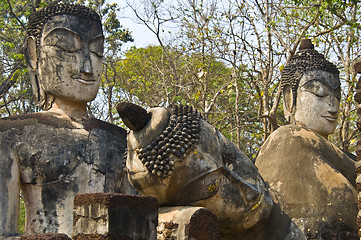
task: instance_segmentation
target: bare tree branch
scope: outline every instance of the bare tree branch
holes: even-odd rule
[[[26,27],[22,22],[13,11],[12,6],[10,2],[10,0],[7,0],[9,7],[11,15],[19,22],[25,32],[26,28]]]
[[[3,97],[8,91],[16,82],[18,77],[19,77],[20,73],[17,71],[21,68],[20,67],[19,65],[16,65],[13,69],[11,73],[8,77],[0,86],[0,97]]]

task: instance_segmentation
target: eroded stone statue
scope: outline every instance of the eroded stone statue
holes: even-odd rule
[[[117,108],[126,124],[133,130],[128,135],[128,150],[126,166],[130,182],[139,193],[156,197],[159,202],[160,206],[191,206],[204,207],[216,214],[220,222],[221,231],[223,239],[266,239],[260,232],[253,230],[268,217],[273,203],[264,182],[253,163],[216,129],[204,120],[198,112],[187,106],[174,106],[168,109],[162,108],[152,108],[147,112],[143,109],[134,109],[135,114],[124,114],[127,105]],[[148,119],[142,124],[138,124],[139,119]],[[128,111],[133,111],[130,103]],[[140,117],[140,111],[146,117]]]
[[[99,16],[93,11],[80,5],[56,4],[35,12],[29,20],[26,43],[26,59],[31,78],[34,95],[38,103],[44,107],[46,111],[32,114],[13,116],[0,119],[0,237],[6,238],[18,233],[19,193],[21,189],[26,207],[26,224],[25,235],[37,233],[56,232],[72,236],[73,198],[77,193],[110,192],[126,192],[122,174],[123,154],[126,147],[126,130],[91,117],[87,113],[87,103],[96,97],[100,85],[101,75],[104,37]]]
[[[283,88],[285,117],[290,120],[290,124],[281,127],[272,133],[261,148],[255,163],[261,175],[269,185],[275,202],[268,225],[267,239],[357,239],[356,217],[357,213],[357,195],[355,189],[355,163],[341,150],[327,140],[328,135],[333,133],[337,125],[341,92],[339,77],[339,72],[335,65],[326,60],[323,55],[314,50],[309,40],[303,40],[300,49],[282,72],[281,81]]]

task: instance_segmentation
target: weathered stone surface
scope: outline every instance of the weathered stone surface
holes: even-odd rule
[[[337,125],[337,120],[339,113],[339,106],[341,95],[341,86],[339,78],[339,71],[336,66],[315,50],[309,40],[302,40],[309,46],[299,50],[287,64],[281,74],[281,85],[283,89],[284,110],[286,119],[292,124],[281,127],[271,134],[261,148],[255,163],[260,173],[269,184],[273,194],[274,205],[267,226],[267,239],[357,239],[357,230],[356,223],[357,207],[355,162],[350,158],[351,154],[343,152],[327,140],[328,136],[333,133]]]
[[[140,239],[149,240],[156,240],[156,230],[158,214],[158,204],[156,199],[152,197],[117,194],[93,193],[95,194],[81,194],[76,196],[74,200],[74,218],[73,239],[79,240],[82,239],[113,239],[136,240]]]
[[[181,240],[185,239],[204,240],[220,240],[220,232],[218,220],[216,216],[208,210],[204,208],[198,207],[163,207],[159,209],[159,216],[158,221],[159,221],[157,229],[158,233],[157,240]]]
[[[285,99],[284,103],[286,119],[290,119],[290,123],[305,126],[310,129],[327,138],[331,134],[334,132],[337,126],[337,121],[339,113],[339,106],[341,94],[340,82],[337,74],[331,72],[323,71],[316,69],[317,70],[306,71],[299,80],[299,86],[296,93],[294,94],[287,93],[287,88],[284,89],[284,93]],[[296,97],[295,102],[293,99]]]
[[[174,165],[173,173],[164,178],[159,177],[149,172],[140,159],[139,155],[140,149],[145,147],[164,132],[168,125],[171,115],[169,109],[155,108],[150,110],[152,118],[141,131],[131,131],[128,135],[127,171],[131,183],[139,193],[156,197],[161,206],[197,206],[209,209],[218,217],[221,228],[221,234],[229,236],[229,239],[239,239],[241,232],[253,231],[252,227],[267,217],[270,212],[272,201],[264,183],[253,163],[216,129],[204,120],[200,120],[199,131],[199,140],[192,151],[180,157],[169,153],[169,157]]]
[[[24,53],[32,86],[35,102],[46,111],[43,112],[0,119],[0,236],[16,236],[18,229],[19,195],[21,187],[26,207],[26,218],[25,235],[51,232],[65,233],[70,236],[72,231],[72,213],[74,196],[79,193],[104,192],[132,192],[123,172],[123,153],[126,147],[126,130],[93,118],[87,103],[95,99],[100,86],[104,45],[104,38],[99,14],[91,9],[81,5],[64,3],[55,3],[35,11],[29,19],[24,48]]]
[[[0,132],[0,151],[2,155],[0,171],[2,177],[0,181],[0,189],[8,198],[0,202],[12,207],[17,198],[20,190],[16,187],[22,185],[24,199],[27,205],[26,214],[26,234],[31,234],[44,232],[61,232],[71,236],[72,228],[72,220],[73,198],[77,193],[102,192],[132,192],[122,171],[123,161],[123,152],[126,148],[125,135],[125,130],[110,124],[94,119],[83,120],[84,128],[80,128],[70,120],[63,119],[59,114],[50,112],[39,113],[0,119],[0,124],[2,128]],[[0,221],[1,225],[16,221],[6,217],[6,221]],[[15,160],[19,168],[12,166]],[[13,172],[8,170],[14,168]],[[13,182],[7,183],[10,179]]]
[[[324,138],[312,131],[297,125],[288,125],[279,128],[271,134],[262,147],[255,163],[261,174],[268,183],[274,195],[275,204],[269,221],[268,239],[334,239],[357,239],[356,221],[357,211],[357,194],[355,190],[355,163],[343,152]]]
[[[53,108],[55,102],[62,100],[73,101],[73,104],[81,102],[84,103],[94,100],[98,92],[100,84],[102,68],[103,42],[104,42],[101,23],[99,17],[95,17],[96,13],[90,11],[83,6],[67,4],[64,8],[64,4],[54,4],[46,9],[42,9],[34,13],[29,21],[29,26],[35,25],[35,22],[41,23],[40,36],[36,34],[30,28],[27,34],[33,34],[26,37],[25,54],[27,62],[35,100],[44,105],[45,109]],[[85,51],[77,51],[81,49]]]
[[[314,47],[309,39],[303,39],[299,49],[287,64],[281,73],[281,80],[280,84],[283,90],[284,115],[289,123],[304,126],[325,137],[333,133],[337,125],[337,120],[339,113],[339,107],[341,95],[341,86],[339,78],[339,71],[334,63],[330,62],[320,53],[314,49]]]

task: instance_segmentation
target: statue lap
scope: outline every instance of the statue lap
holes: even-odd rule
[[[275,204],[271,214],[268,226],[269,230],[268,235],[271,239],[335,239],[357,239],[356,221],[357,209],[357,194],[355,190],[355,163],[343,152],[327,140],[314,132],[297,125],[287,125],[281,127],[271,134],[261,149],[255,163],[261,175],[268,184],[272,192]]]

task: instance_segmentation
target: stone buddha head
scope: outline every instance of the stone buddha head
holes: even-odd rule
[[[149,109],[150,120],[144,125],[129,132],[127,138],[128,146],[126,165],[129,181],[140,194],[156,197],[160,206],[199,206],[207,208],[216,214],[221,224],[222,232],[226,234],[231,234],[248,229],[267,217],[272,208],[272,201],[265,184],[253,163],[244,155],[226,138],[216,129],[203,119],[199,113],[191,107],[179,105],[168,109],[160,108]],[[127,119],[126,125],[130,120],[134,121],[139,115],[135,115]]]
[[[80,5],[66,4],[54,4],[35,12],[30,18],[27,29],[27,36],[25,44],[25,56],[30,75],[34,95],[36,101],[40,106],[44,106],[45,110],[49,109],[55,98],[62,98],[71,101],[84,103],[92,101],[96,96],[100,85],[104,42],[102,27],[99,15],[89,8]]]
[[[285,67],[281,75],[281,85],[283,89],[284,103],[284,113],[286,118],[291,123],[301,125],[314,131],[322,136],[326,137],[334,132],[337,126],[337,121],[339,113],[339,108],[341,93],[341,89],[338,70],[334,64],[326,60],[324,56],[315,50],[310,40],[307,39],[302,41],[301,45],[299,50]]]

